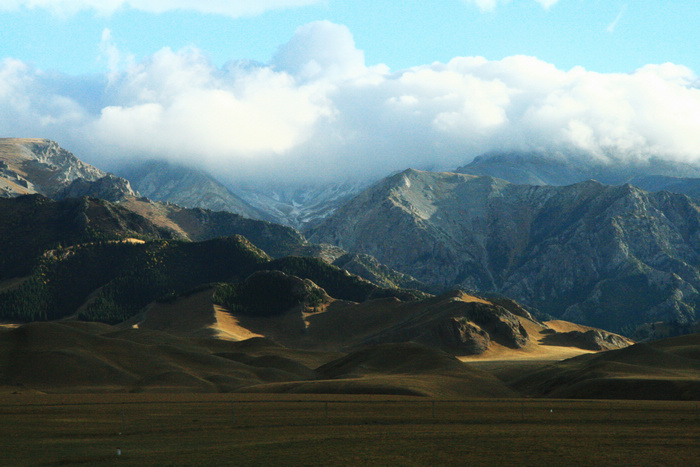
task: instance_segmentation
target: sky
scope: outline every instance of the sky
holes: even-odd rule
[[[203,167],[231,183],[261,180],[300,182],[376,177],[409,167],[447,169],[465,164],[479,154],[494,151],[554,152],[612,163],[658,157],[700,164],[700,53],[700,3],[695,0],[445,0],[439,1],[225,0],[0,0],[0,136],[52,138],[82,159],[107,170],[150,157]]]

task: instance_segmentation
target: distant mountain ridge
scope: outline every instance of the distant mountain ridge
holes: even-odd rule
[[[611,330],[659,320],[689,322],[697,320],[696,309],[700,302],[700,207],[688,197],[669,193],[649,193],[629,185],[613,187],[590,181],[564,187],[516,185],[491,177],[460,174],[423,172],[410,169],[379,182],[356,197],[308,234],[309,241],[333,244],[350,251],[369,254],[385,264],[429,284],[473,290],[498,292],[557,317]]]
[[[296,228],[304,228],[321,220],[366,186],[364,183],[331,183],[303,186],[287,186],[283,184],[265,183],[258,185],[244,184],[228,187],[207,172],[194,168],[163,161],[149,161],[141,163],[128,165],[118,170],[119,174],[130,181],[139,193],[153,200],[177,204],[184,207],[233,212],[250,218],[270,221]]]
[[[515,184],[564,186],[590,180],[595,180],[607,185],[618,185],[629,183],[651,191],[650,179],[656,178],[656,188],[667,189],[673,184],[667,183],[664,188],[658,184],[662,178],[669,182],[673,179],[700,179],[700,168],[693,164],[671,161],[653,157],[643,160],[616,160],[606,161],[574,154],[548,154],[532,152],[495,152],[478,156],[471,162],[454,170],[453,172],[476,175],[486,175],[502,179]],[[673,192],[682,192],[669,189]]]
[[[694,198],[700,199],[700,178],[688,178],[659,175],[647,175],[645,176],[638,176],[631,179],[629,183],[648,191],[668,191],[674,193],[684,194]]]
[[[700,172],[688,164],[653,161],[615,168],[533,154],[490,154],[477,159],[463,170],[500,170],[509,177],[524,176],[537,185],[517,185],[498,178],[407,170],[377,183],[346,203],[363,184],[335,184],[290,188],[241,187],[241,193],[256,203],[255,207],[204,172],[162,163],[146,164],[140,180],[152,194],[221,204],[226,211],[191,208],[139,198],[128,181],[86,164],[50,140],[5,138],[0,139],[0,192],[8,197],[39,193],[57,200],[87,196],[118,202],[118,206],[92,199],[57,208],[63,215],[46,214],[66,231],[53,237],[42,235],[56,227],[43,227],[32,252],[79,240],[135,236],[201,241],[220,236],[243,235],[275,257],[294,255],[319,257],[385,287],[412,287],[433,292],[454,287],[512,296],[544,313],[615,330],[658,321],[675,322],[678,328],[696,320],[700,284],[698,268],[698,202],[668,193],[649,193],[628,185],[608,186],[590,181],[567,186],[549,186],[543,182],[562,184],[591,175],[613,184],[626,179],[654,191],[680,191],[696,197],[700,179],[682,177]],[[7,205],[8,212],[39,212],[49,204],[35,200],[20,209]],[[296,229],[253,219],[262,217],[304,227],[310,242]],[[6,238],[18,246],[26,229],[9,227]],[[117,225],[116,231],[100,231],[90,214],[99,206],[101,225]],[[7,258],[17,258],[17,253],[9,250]]]
[[[223,185],[210,175],[202,171],[188,167],[181,166],[162,161],[148,161],[141,164],[135,164],[122,168],[119,172],[124,178],[128,179],[141,194],[153,200],[173,203],[188,208],[203,208],[215,211],[227,211],[255,219],[268,220],[274,220],[271,216],[249,204]]]
[[[130,198],[116,204],[101,199],[84,197],[53,201],[41,195],[27,195],[14,198],[0,198],[0,262],[0,291],[4,280],[30,275],[48,255],[99,242],[131,241],[180,240],[200,242],[222,237],[243,235],[258,248],[264,249],[276,258],[292,255],[319,258],[329,264],[336,262],[341,269],[345,265],[359,276],[381,287],[390,288],[416,288],[425,290],[426,286],[412,278],[380,264],[372,257],[356,257],[336,247],[310,244],[301,233],[290,227],[244,217],[230,212],[183,208],[176,205],[153,202],[143,198]]]

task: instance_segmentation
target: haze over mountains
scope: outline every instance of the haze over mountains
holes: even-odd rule
[[[189,208],[205,208],[217,211],[229,211],[255,219],[272,220],[269,216],[249,204],[218,182],[211,176],[195,169],[178,166],[166,162],[150,161],[142,164],[133,164],[120,170],[120,174],[130,182],[140,194],[156,201],[165,201]]]
[[[619,185],[631,182],[643,183],[647,177],[680,178],[700,178],[700,168],[695,164],[669,160],[657,157],[633,158],[622,162],[612,158],[598,158],[582,155],[551,152],[493,152],[477,157],[468,164],[455,169],[454,172],[478,175],[488,175],[505,180],[515,184],[532,185],[549,185],[564,186],[592,179],[607,185]],[[660,191],[666,187],[658,186],[654,191]],[[649,189],[646,185],[637,185],[644,189]]]

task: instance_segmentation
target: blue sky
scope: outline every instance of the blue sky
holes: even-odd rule
[[[464,163],[480,153],[492,150],[557,151],[605,160],[640,159],[658,156],[697,163],[700,159],[700,95],[699,84],[700,2],[688,0],[661,2],[649,0],[462,0],[427,1],[242,0],[0,0],[0,110],[0,136],[37,136],[54,138],[84,159],[108,168],[134,158],[157,157],[206,166],[231,179],[268,175],[274,166],[281,176],[303,177],[311,166],[321,177],[376,176],[409,166],[450,168]]]
[[[394,70],[440,61],[445,62],[454,57],[478,55],[494,60],[517,54],[532,55],[566,70],[579,65],[589,70],[603,72],[630,72],[646,64],[671,62],[688,66],[697,72],[700,64],[695,44],[700,43],[700,4],[692,0],[661,2],[650,0],[560,0],[547,8],[533,0],[512,0],[484,9],[467,1],[451,0],[429,2],[416,0],[378,2],[369,0],[337,1],[332,0],[268,11],[262,14],[237,16],[200,12],[195,7],[156,14],[124,5],[110,13],[96,11],[86,0],[84,9],[71,13],[58,0],[53,8],[16,6],[32,2],[0,1],[0,56],[22,59],[41,69],[76,74],[99,72],[106,68],[99,58],[99,47],[102,31],[108,27],[119,46],[140,60],[167,46],[176,49],[191,46],[204,50],[219,66],[232,59],[247,59],[268,63],[277,48],[292,36],[297,27],[318,20],[327,20],[347,26],[353,34],[357,47],[365,52],[367,64],[386,64]]]

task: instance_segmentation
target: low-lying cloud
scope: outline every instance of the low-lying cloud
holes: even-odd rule
[[[0,125],[5,136],[52,137],[87,161],[109,169],[132,159],[158,158],[202,166],[231,181],[258,180],[312,181],[316,180],[378,177],[409,167],[453,168],[492,150],[551,151],[614,162],[657,157],[700,164],[700,91],[697,75],[685,66],[672,64],[648,65],[630,73],[599,74],[579,67],[566,71],[533,57],[514,56],[495,61],[479,57],[457,57],[450,61],[393,71],[382,65],[366,66],[363,52],[357,49],[349,29],[326,21],[303,26],[267,65],[236,60],[217,68],[202,51],[192,48],[175,51],[165,48],[142,62],[124,61],[106,31],[103,50],[112,68],[102,76],[76,77],[43,73],[16,59],[0,61]]]

